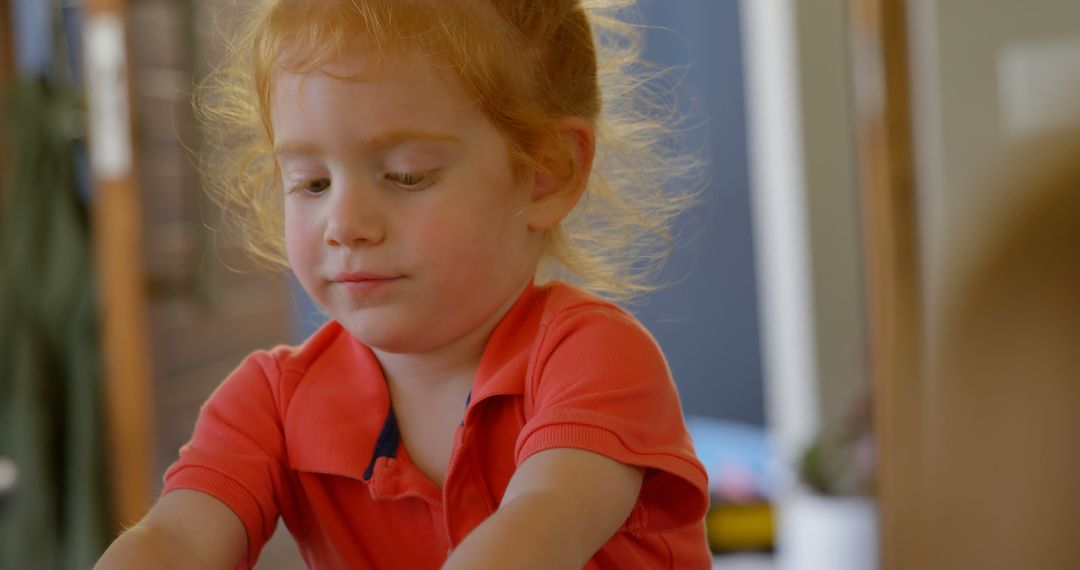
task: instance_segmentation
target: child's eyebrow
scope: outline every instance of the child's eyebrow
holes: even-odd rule
[[[461,139],[451,134],[431,131],[399,130],[379,134],[360,142],[358,146],[367,150],[380,150],[400,145],[407,142],[423,141],[460,143]],[[323,148],[316,142],[286,139],[275,144],[274,151],[275,156],[290,155],[319,154]]]

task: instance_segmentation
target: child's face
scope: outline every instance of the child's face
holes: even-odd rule
[[[292,269],[309,295],[358,339],[379,351],[416,354],[441,348],[497,318],[534,274],[542,243],[538,232],[530,230],[522,213],[529,202],[531,177],[514,177],[507,143],[488,117],[469,100],[460,84],[442,79],[430,67],[412,58],[391,57],[375,73],[366,57],[353,51],[346,61],[335,62],[320,70],[327,73],[281,74],[275,82],[270,113],[284,191],[286,247]],[[334,79],[358,74],[363,73],[361,80]]]

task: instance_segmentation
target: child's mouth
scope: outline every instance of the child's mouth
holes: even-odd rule
[[[342,273],[334,277],[332,282],[343,287],[347,290],[353,292],[369,292],[394,282],[403,277],[401,276],[386,276],[362,272],[354,273]]]

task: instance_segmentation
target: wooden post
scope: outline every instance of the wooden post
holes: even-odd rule
[[[920,502],[918,485],[923,433],[923,310],[911,122],[910,89],[905,0],[850,0],[852,49],[857,89],[860,195],[871,357],[871,374],[874,391],[874,419],[879,460],[877,477],[882,543],[882,569],[894,570],[920,567],[916,518]]]
[[[128,55],[125,0],[87,0],[83,32],[88,110],[89,147],[94,184],[93,198],[91,203],[97,275],[102,321],[102,345],[104,360],[104,393],[110,473],[115,519],[119,526],[132,525],[142,517],[152,498],[152,406],[150,349],[148,344],[146,285],[143,257],[142,211],[136,184]]]

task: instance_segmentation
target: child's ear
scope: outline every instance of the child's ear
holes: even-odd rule
[[[566,118],[559,122],[556,133],[538,154],[527,216],[529,229],[546,230],[555,227],[575,206],[586,188],[595,154],[595,131],[591,124],[581,118]]]

